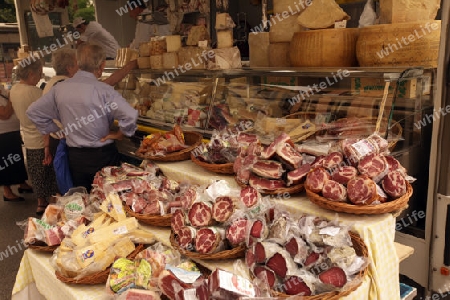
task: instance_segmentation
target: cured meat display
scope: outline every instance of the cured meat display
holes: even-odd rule
[[[297,151],[289,136],[285,133],[281,133],[268,146],[259,147],[260,151],[255,150],[261,143],[259,139],[249,146],[241,145],[239,150],[239,154],[234,163],[235,178],[240,185],[249,185],[262,192],[269,193],[285,188],[298,186],[304,181],[311,165],[310,162],[306,161],[301,153]]]
[[[229,128],[225,128],[220,131],[214,130],[211,136],[210,141],[206,144],[201,144],[194,149],[191,153],[200,161],[209,163],[214,164],[218,164],[233,163],[237,157],[239,146],[239,142],[242,142],[243,138],[239,138],[239,134],[233,130]]]
[[[137,155],[145,157],[154,156],[162,156],[166,154],[182,150],[188,147],[185,141],[183,131],[179,125],[175,125],[173,130],[169,132],[163,133],[158,133],[152,134],[144,138],[139,148],[136,152]]]
[[[246,263],[253,275],[262,281],[269,289],[289,295],[301,295],[305,296],[318,295],[325,293],[339,291],[355,283],[359,284],[360,271],[366,269],[368,262],[367,257],[357,256],[348,229],[335,221],[330,221],[307,215],[299,216],[276,210],[274,222],[267,225],[270,232],[266,240],[255,242],[248,249],[246,253]],[[277,235],[278,239],[270,238]],[[259,285],[260,290],[265,288]],[[280,234],[281,230],[285,234]]]
[[[317,158],[313,165],[314,169],[309,172],[306,178],[305,186],[308,191],[319,195],[330,201],[349,203],[357,205],[375,205],[395,200],[405,195],[408,189],[408,180],[415,180],[408,176],[405,168],[394,158],[387,154],[387,141],[376,134],[372,134],[367,139],[345,139],[340,142],[341,152],[333,152],[322,158]]]
[[[190,252],[208,255],[231,249],[244,247],[250,230],[256,238],[258,235],[261,238],[267,235],[266,228],[263,228],[264,222],[259,219],[249,219],[256,216],[262,211],[262,207],[270,207],[268,200],[263,200],[259,192],[255,189],[251,187],[237,190],[230,190],[226,181],[216,181],[205,188],[203,187],[191,188],[198,196],[188,209],[180,208],[173,214],[172,223],[172,232],[174,239],[171,243],[176,243],[175,246]]]
[[[93,183],[93,188],[90,196],[101,203],[105,198],[104,189],[118,193],[124,204],[130,207],[133,212],[144,215],[163,215],[170,214],[176,208],[181,206],[191,194],[187,186],[183,186],[183,190],[178,182],[169,179],[162,174],[157,166],[144,160],[140,167],[135,166],[125,163],[117,167],[106,167],[96,173]]]

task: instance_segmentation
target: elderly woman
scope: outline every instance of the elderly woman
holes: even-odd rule
[[[24,159],[22,149],[22,142],[20,134],[20,124],[13,110],[7,91],[3,90],[0,84],[0,156],[5,160],[0,162],[0,186],[3,186],[3,197],[4,201],[24,201],[25,199],[14,194],[11,187],[13,185],[20,184],[18,189],[19,193],[28,192],[32,192],[31,187],[27,184],[25,182],[28,178],[24,163]]]
[[[68,78],[71,78],[78,71],[78,67],[76,59],[76,50],[69,48],[65,47],[53,52],[52,57],[52,66],[56,73],[56,76],[52,77],[47,83],[43,91],[43,95],[47,93],[54,85]]]
[[[71,78],[55,86],[37,102],[32,104],[27,111],[28,117],[34,122],[41,133],[46,134],[57,131],[59,129],[54,123],[54,119],[60,120],[64,128],[68,149],[69,164],[74,186],[84,186],[89,192],[96,172],[107,166],[118,165],[120,161],[120,156],[114,141],[123,137],[123,135],[129,136],[133,135],[136,129],[136,122],[138,114],[114,88],[98,80],[101,76],[105,66],[105,53],[101,47],[97,45],[85,44],[77,48],[77,61],[80,70]],[[118,121],[119,131],[109,132],[114,120]]]
[[[56,194],[58,190],[56,184],[55,174],[53,169],[51,156],[49,146],[49,135],[44,136],[37,130],[35,126],[26,115],[26,111],[30,105],[42,96],[42,91],[36,85],[42,77],[42,63],[38,58],[36,61],[23,65],[19,65],[17,72],[20,82],[15,84],[10,91],[10,99],[14,110],[20,122],[20,127],[23,135],[23,139],[26,150],[26,154],[29,173],[35,194],[37,195],[38,205],[36,212],[38,215],[43,213],[48,203],[47,199]]]

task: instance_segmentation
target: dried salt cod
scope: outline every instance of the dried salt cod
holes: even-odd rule
[[[337,21],[346,20],[350,20],[350,16],[342,10],[338,4],[336,4],[335,0],[313,0],[311,5],[306,8],[300,15],[297,19],[297,21],[301,26],[312,29],[321,29],[331,27]]]

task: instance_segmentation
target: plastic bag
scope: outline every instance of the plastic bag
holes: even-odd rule
[[[58,188],[61,194],[65,194],[69,189],[73,187],[73,183],[69,165],[67,145],[66,144],[66,139],[60,139],[53,161],[54,170],[55,170],[56,177]]]

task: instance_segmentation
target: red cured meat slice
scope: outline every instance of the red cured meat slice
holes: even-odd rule
[[[171,225],[172,231],[176,234],[178,234],[180,229],[186,225],[186,216],[183,210],[179,209],[177,209],[172,215],[171,221]]]
[[[199,227],[211,225],[213,221],[212,216],[212,204],[208,202],[197,202],[193,204],[192,205],[190,209],[189,208],[188,217],[189,221],[191,225],[195,227]]]
[[[298,245],[297,241],[295,237],[292,237],[285,245],[286,252],[287,250],[291,256],[294,257],[297,255],[299,248],[298,250]]]
[[[142,213],[145,208],[148,205],[147,200],[142,197],[140,197],[135,194],[133,195],[136,195],[132,201],[133,201],[132,205],[131,207],[134,212],[138,213]]]
[[[261,220],[257,220],[253,222],[250,232],[251,237],[257,238],[258,239],[262,237],[263,237],[264,228],[263,227],[264,225],[262,221]]]
[[[337,182],[345,185],[352,179],[358,175],[358,172],[356,168],[352,166],[344,166],[334,172],[332,176],[332,179]]]
[[[344,162],[343,156],[342,153],[338,152],[332,152],[325,157],[322,163],[322,164],[325,169],[334,170],[340,167]]]
[[[331,177],[327,170],[326,170],[322,167],[318,167],[309,172],[306,179],[305,183],[305,187],[311,191],[315,193],[319,193],[321,192],[326,181],[330,180]]]
[[[347,192],[345,186],[333,180],[328,180],[324,185],[323,189],[322,190],[322,195],[327,199],[332,201],[341,202],[345,202],[347,198]]]
[[[180,197],[180,200],[184,209],[189,209],[194,202],[197,196],[196,190],[192,188],[188,188]]]
[[[197,234],[197,229],[193,227],[188,226],[184,226],[179,229],[178,236],[178,243],[181,248],[188,250],[192,252],[194,249],[195,241]]]
[[[236,176],[238,180],[242,183],[247,184],[249,181],[251,174],[251,169],[254,163],[258,161],[258,157],[254,155],[250,155],[245,157],[240,168],[236,172]]]
[[[261,154],[261,158],[265,159],[269,159],[273,157],[274,156],[279,145],[282,145],[290,141],[290,136],[285,133],[284,132],[278,136],[267,148],[263,150]]]
[[[253,143],[259,142],[258,136],[254,134],[250,134],[242,132],[240,132],[237,137],[237,142],[240,144],[245,144],[249,145]]]
[[[253,271],[256,277],[267,282],[269,286],[269,287],[273,287],[275,285],[276,281],[276,277],[274,273],[274,272],[263,266],[256,266]]]
[[[358,168],[359,172],[363,175],[367,175],[370,178],[376,182],[380,181],[388,172],[389,168],[388,164],[384,156],[372,154],[366,156],[359,161]]]
[[[301,278],[296,276],[291,276],[286,280],[284,281],[282,286],[285,293],[289,295],[294,295],[309,296],[311,295],[311,291],[309,287],[305,284]]]
[[[270,160],[258,160],[257,162],[253,164],[252,169],[253,172],[257,175],[265,178],[274,179],[280,179],[284,172],[282,164],[278,162]]]
[[[402,166],[398,160],[391,156],[385,156],[385,158],[387,162],[389,167],[389,171],[397,171],[401,172],[405,177],[407,173],[407,172],[405,168]]]
[[[219,245],[220,246],[225,234],[223,229],[214,227],[210,228],[202,228],[197,231],[197,235],[195,243],[196,247],[196,251],[199,253],[206,254],[214,253],[216,250],[220,249]]]
[[[384,191],[391,197],[395,199],[400,197],[406,194],[407,188],[406,182],[404,178],[402,173],[399,171],[393,171],[388,173],[382,181],[382,186]]]
[[[229,197],[218,197],[213,205],[212,212],[212,218],[218,222],[224,222],[228,220],[232,214],[234,210],[234,205],[232,199]]]
[[[376,184],[373,180],[366,176],[362,175],[354,178],[348,182],[347,188],[347,192],[348,198],[353,204],[362,205],[368,205],[378,199]]]
[[[320,254],[313,252],[311,252],[304,262],[304,266],[306,267],[310,266],[314,264],[319,260],[320,256]]]
[[[249,183],[252,187],[258,190],[274,190],[278,189],[283,188],[285,187],[285,183],[281,180],[266,179],[264,178],[259,177],[253,174],[250,175]]]
[[[303,180],[307,175],[311,168],[311,164],[304,164],[297,169],[289,172],[287,174],[287,186],[289,186],[301,183]]]
[[[148,203],[142,212],[142,214],[149,215],[161,215],[162,213],[162,208],[163,206],[161,201],[155,200],[148,200]]]
[[[167,191],[165,191],[151,190],[147,192],[147,199],[152,200],[154,200],[166,202],[171,201],[173,197],[171,193]]]
[[[241,190],[240,195],[241,200],[247,208],[248,207],[253,207],[257,202],[258,204],[259,196],[259,192],[254,188],[250,186]]]
[[[272,270],[276,274],[282,278],[285,278],[288,270],[287,268],[287,264],[285,258],[279,253],[277,253],[267,260],[266,266]]]
[[[252,248],[249,248],[246,252],[245,261],[246,263],[249,268],[252,268],[255,263],[255,256]]]
[[[177,278],[172,272],[168,270],[164,270],[160,275],[158,278],[158,285],[163,294],[167,296],[170,300],[175,300],[175,292],[174,285],[175,283],[180,285],[183,289],[187,289],[192,285],[186,284]]]
[[[318,156],[311,165],[311,168],[321,167],[323,166],[323,162],[325,158],[325,156]]]
[[[346,283],[347,282],[347,278],[345,273],[341,268],[337,267],[333,267],[323,272],[319,275],[319,278],[323,283],[332,285],[339,288],[343,287]]]
[[[241,219],[233,222],[227,229],[226,233],[226,237],[230,244],[234,247],[235,247],[245,242],[246,235],[247,222],[249,222],[245,219]]]
[[[277,147],[276,153],[279,157],[286,165],[292,169],[297,169],[301,164],[303,160],[303,159],[302,155],[298,152],[297,152],[295,148],[288,143],[284,143]]]

